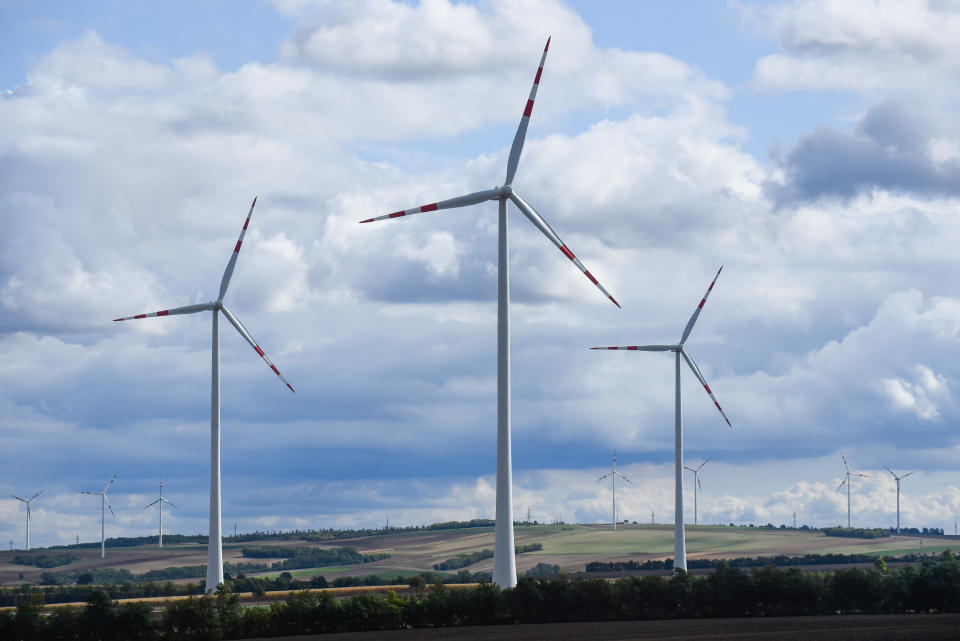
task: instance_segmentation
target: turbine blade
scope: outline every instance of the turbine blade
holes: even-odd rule
[[[15,499],[26,503],[27,501],[27,500],[20,497],[13,495],[9,495],[13,498],[15,498]]]
[[[684,465],[683,468],[692,472],[696,473],[697,470],[688,466]]]
[[[171,502],[168,500],[164,498],[159,499],[166,503],[172,507],[175,507],[175,505]]]
[[[509,196],[514,203],[529,220],[549,239],[560,249],[562,253],[576,265],[592,283],[596,286],[620,309],[620,305],[589,271],[585,267],[566,246],[556,233],[540,215],[514,191],[510,191]]]
[[[897,480],[901,480],[899,479],[903,477],[898,477],[889,467],[885,466],[884,466],[887,471]]]
[[[28,519],[28,521],[31,515],[31,511],[29,502],[27,502],[26,505],[27,510],[26,511]]]
[[[631,480],[620,472],[616,472],[616,475],[621,477],[624,480],[631,484],[633,484]]]
[[[846,459],[844,455],[841,451],[841,455],[847,473],[849,474],[850,470]]]
[[[702,484],[698,475],[696,477],[698,487],[702,493]]]
[[[501,195],[501,190],[497,188],[480,191],[438,202],[367,219],[359,222],[366,223],[446,209],[463,207],[490,200],[498,199]]]
[[[36,498],[43,493],[43,492],[42,488],[41,490],[37,492],[32,496],[30,498],[28,501],[31,501]]]
[[[846,476],[838,487],[836,491],[839,491],[847,482],[847,478]]]
[[[113,476],[113,477],[106,486],[103,491],[104,495],[107,491],[115,481],[117,479],[119,472]]]
[[[523,147],[532,111],[543,69],[550,42],[550,37],[548,37],[534,81],[509,154],[508,158],[507,173],[504,185],[511,185],[518,167],[520,157]]]
[[[160,499],[157,499],[145,506],[145,510],[146,509],[152,506],[160,501]]]
[[[107,507],[114,518],[116,520],[118,519],[117,518],[108,499],[107,499],[106,495],[104,495],[104,499],[106,503]]]
[[[723,411],[702,374],[691,357],[687,354],[685,350],[681,348],[680,353],[704,388],[707,393],[726,422],[732,429],[732,425],[730,421]]]
[[[912,474],[916,472],[917,471],[913,471],[909,472],[900,477],[901,479],[911,475]]]
[[[256,202],[257,198],[255,197],[252,202],[247,216],[234,249],[224,273],[222,279],[219,292],[218,299],[222,301],[225,295],[235,267],[241,246],[251,218]]]
[[[635,345],[629,346],[619,346],[597,347],[591,347],[592,350],[616,350],[639,351],[648,351],[652,352],[669,351],[676,349],[676,346],[666,345],[643,345],[641,346]]]
[[[610,477],[612,473],[609,473],[605,474],[596,480],[599,481],[603,480],[606,478]]]
[[[870,475],[862,473],[856,473],[857,476],[868,478],[871,478]]]
[[[709,461],[713,457],[708,457],[707,459],[703,461],[699,467],[698,466],[697,471],[701,470]]]
[[[695,324],[707,299],[715,284],[724,266],[721,266],[696,309],[695,309],[684,330],[681,338],[679,342],[681,346],[685,343]]]
[[[223,305],[221,311],[228,320],[255,350],[271,369],[284,383],[292,392],[296,392],[293,388],[254,340],[250,334],[238,319]]]
[[[215,309],[214,303],[204,303],[163,310],[151,313],[139,314],[134,316],[118,318],[114,319],[114,322],[163,316],[195,313]]]

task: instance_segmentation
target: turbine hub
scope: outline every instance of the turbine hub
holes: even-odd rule
[[[513,192],[511,185],[507,184],[499,188],[500,197],[503,198],[509,197]]]

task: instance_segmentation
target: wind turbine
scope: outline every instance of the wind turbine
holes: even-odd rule
[[[855,472],[851,472],[846,459],[841,451],[841,455],[845,468],[845,477],[837,489],[838,492],[846,484],[847,488],[848,520],[848,528],[852,527],[851,524],[851,487],[852,483],[851,478],[853,476],[858,476],[866,478],[870,478],[869,475]]]
[[[82,491],[81,493],[92,495],[97,495],[101,496],[101,558],[105,558],[105,512],[104,507],[108,508],[116,520],[116,516],[111,507],[107,496],[107,492],[118,476],[117,472],[101,492]]]
[[[292,392],[293,388],[254,340],[248,331],[223,302],[256,201],[254,198],[235,247],[223,275],[217,300],[206,303],[196,304],[128,317],[113,319],[117,321],[212,311],[211,442],[211,462],[210,505],[206,591],[213,592],[223,581],[220,457],[220,431],[219,320],[219,312],[226,318]]]
[[[570,260],[619,308],[619,304],[585,267],[538,212],[513,189],[512,185],[517,169],[545,60],[550,42],[548,38],[544,51],[509,154],[504,185],[485,190],[360,221],[365,223],[472,205],[491,200],[498,201],[498,322],[497,329],[498,347],[497,370],[497,463],[495,537],[493,581],[500,588],[514,587],[516,583],[516,571],[513,520],[510,385],[510,349],[508,235],[507,204],[508,199]]]
[[[914,471],[909,472],[898,477],[888,466],[886,468],[896,481],[897,495],[897,522],[896,529],[898,536],[900,533],[900,498],[901,480],[916,472]]]
[[[159,522],[158,547],[162,549],[162,506],[165,501],[171,508],[175,507],[173,503],[163,497],[162,489],[163,485],[162,480],[160,482],[160,496],[144,508],[147,509],[159,503]]]
[[[616,470],[616,453],[613,454],[613,470],[603,475],[597,480],[598,482],[610,477],[612,481],[613,500],[612,517],[613,530],[616,530],[617,520],[616,495],[616,477],[619,476],[624,480],[631,484],[633,483],[624,475]]]
[[[701,493],[702,491],[702,485],[699,477],[699,473],[702,468],[713,457],[709,457],[701,463],[697,468],[693,468],[686,466],[683,467],[693,473],[695,478],[694,492],[695,504],[695,525],[698,525],[697,516],[698,512],[697,499],[698,487]]]
[[[685,532],[683,514],[683,448],[682,429],[680,367],[681,357],[685,361],[705,390],[728,425],[732,426],[713,394],[704,377],[684,346],[722,269],[722,265],[702,299],[690,318],[683,332],[679,343],[674,345],[641,345],[602,347],[592,347],[591,349],[661,352],[675,352],[675,544],[674,569],[687,570],[685,543]]]
[[[12,498],[22,502],[26,505],[26,551],[30,551],[30,525],[31,515],[30,502],[42,494],[43,490],[41,489],[28,499],[24,499],[15,495],[11,495]]]

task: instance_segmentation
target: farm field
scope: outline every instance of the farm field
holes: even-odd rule
[[[738,639],[777,639],[781,641],[805,641],[811,639],[822,641],[935,641],[960,638],[960,615],[954,614],[915,615],[865,615],[686,620],[537,624],[385,631],[299,636],[298,641],[398,641],[421,638],[426,641],[496,641],[508,639],[518,641],[619,641],[652,639],[673,639],[679,641]],[[260,641],[279,641],[279,639],[263,639]]]
[[[316,543],[295,539],[224,545],[224,561],[230,563],[270,563],[279,559],[248,559],[241,556],[244,545],[282,545],[324,548],[351,546],[365,554],[384,553],[390,557],[372,563],[291,570],[291,574],[299,580],[322,574],[329,580],[346,576],[408,577],[423,571],[433,571],[433,566],[459,554],[493,548],[493,527],[480,527],[390,534]],[[894,536],[877,539],[859,539],[828,537],[817,531],[785,530],[716,526],[687,526],[687,558],[730,558],[750,556],[856,553],[890,556],[920,551],[937,552],[949,547],[959,548],[960,538],[949,536],[923,539],[923,543],[916,537]],[[613,531],[606,525],[531,525],[516,527],[516,545],[541,543],[543,550],[517,555],[518,574],[540,563],[554,564],[569,572],[583,571],[585,564],[594,561],[642,561],[673,557],[673,529],[671,525],[624,525]],[[125,569],[135,574],[170,567],[200,565],[206,563],[206,546],[202,544],[166,545],[162,550],[152,546],[108,548],[106,559],[100,559],[99,547],[49,551],[70,553],[80,558],[67,565],[47,570],[10,563],[20,551],[0,551],[0,584],[7,586],[25,581],[38,582],[43,572],[85,571],[95,568]],[[466,568],[471,572],[492,571],[493,559],[484,559]],[[280,572],[275,570],[260,575],[274,577]],[[177,582],[200,581],[182,578]]]

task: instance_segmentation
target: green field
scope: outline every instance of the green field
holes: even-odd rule
[[[895,536],[873,539],[827,537],[818,531],[715,526],[686,526],[687,558],[729,558],[779,555],[800,556],[805,554],[852,553],[890,556],[920,552],[935,553],[947,548],[960,548],[960,537],[924,537],[922,546],[918,537]],[[608,525],[519,525],[514,528],[517,546],[540,542],[543,550],[517,555],[519,574],[541,562],[556,565],[568,572],[582,571],[588,562],[641,561],[673,557],[673,525],[623,525],[613,532]],[[433,566],[457,555],[494,548],[493,527],[479,527],[398,533],[315,543],[293,538],[269,543],[316,547],[353,546],[363,554],[386,553],[389,557],[373,563],[300,569],[289,572],[294,577],[302,580],[321,574],[330,581],[345,576],[406,577],[433,570]],[[126,569],[136,574],[168,567],[204,564],[206,560],[206,546],[193,544],[164,547],[161,551],[154,547],[108,548],[106,559],[100,559],[98,549],[71,549],[80,559],[49,571],[56,573],[107,567]],[[23,581],[38,582],[42,569],[9,563],[18,552],[2,551],[0,555],[0,584],[9,585]],[[262,560],[242,558],[240,545],[224,546],[224,560],[232,563],[257,562]],[[492,559],[486,559],[464,568],[472,573],[492,570]],[[263,573],[247,572],[254,576],[277,577],[280,570]]]

